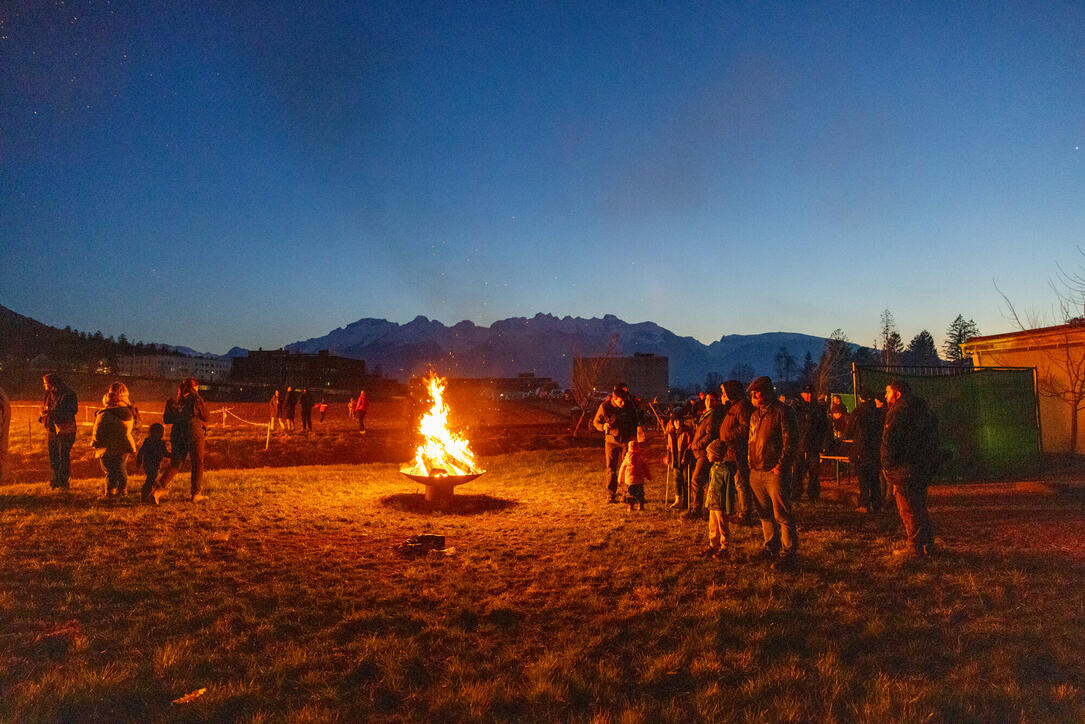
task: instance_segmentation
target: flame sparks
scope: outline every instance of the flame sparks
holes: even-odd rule
[[[481,473],[467,440],[459,434],[450,431],[447,424],[449,412],[444,400],[445,380],[431,372],[424,380],[428,392],[433,401],[432,407],[422,418],[419,425],[419,430],[424,439],[417,449],[413,466],[401,469],[406,474],[432,477],[465,475],[475,473]]]

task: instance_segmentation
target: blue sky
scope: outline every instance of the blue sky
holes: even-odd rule
[[[983,334],[1010,330],[995,283],[1024,310],[1050,311],[1055,264],[1085,265],[1085,42],[1085,5],[1078,3],[237,3],[75,2],[6,4],[0,15],[0,304],[50,324],[224,352],[230,345],[275,347],[371,316],[405,322],[420,314],[449,324],[546,313],[648,320],[709,343],[725,334],[788,331],[825,335],[840,327],[857,343],[873,343],[883,308],[892,310],[905,341],[925,327],[939,340],[957,313],[976,320]]]

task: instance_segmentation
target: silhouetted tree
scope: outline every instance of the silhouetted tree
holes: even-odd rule
[[[815,386],[819,394],[828,394],[834,389],[843,389],[850,379],[851,371],[851,343],[841,329],[836,329],[826,341],[818,365]]]
[[[902,357],[906,364],[920,366],[937,366],[941,364],[941,360],[938,355],[933,336],[926,330],[921,330],[909,343]]]
[[[945,341],[943,345],[943,352],[945,359],[951,363],[962,363],[967,361],[960,349],[960,344],[974,337],[980,336],[980,332],[974,320],[965,320],[963,316],[959,314],[947,328]]]

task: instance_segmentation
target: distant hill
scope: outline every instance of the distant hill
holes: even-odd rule
[[[119,340],[103,336],[100,332],[88,333],[69,328],[61,329],[46,325],[0,305],[0,360],[18,364],[43,356],[51,361],[78,367],[96,365],[99,360],[121,355],[144,354],[176,354],[193,356],[199,353],[187,348],[141,342],[131,343],[122,336]]]
[[[784,347],[800,368],[807,352],[817,363],[826,338],[796,333],[776,332],[753,335],[726,335],[708,346],[689,336],[681,337],[652,322],[628,323],[611,314],[600,318],[558,317],[540,313],[531,318],[518,317],[500,320],[485,328],[466,320],[450,327],[422,316],[402,325],[382,319],[364,318],[328,334],[287,345],[286,349],[311,353],[326,349],[334,354],[365,360],[371,369],[379,369],[383,375],[403,380],[422,372],[432,363],[442,375],[512,377],[527,371],[569,385],[573,357],[604,354],[612,337],[617,338],[616,354],[652,353],[669,357],[671,386],[684,387],[702,386],[708,374],[715,373],[727,377],[737,366],[746,365],[756,374],[774,375],[776,353]]]

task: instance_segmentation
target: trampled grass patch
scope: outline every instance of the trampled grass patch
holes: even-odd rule
[[[695,557],[705,543],[705,524],[682,522],[662,508],[659,484],[649,489],[650,509],[637,514],[603,502],[600,450],[573,449],[485,457],[486,475],[458,490],[452,510],[433,513],[420,504],[421,489],[387,464],[212,471],[206,504],[183,503],[184,475],[160,507],[105,503],[98,478],[78,479],[70,495],[51,494],[43,484],[0,487],[0,720],[450,721],[454,720],[741,721],[1081,721],[1085,719],[1085,548],[1081,498],[1005,484],[935,488],[931,510],[945,555],[918,565],[901,565],[888,554],[899,533],[893,516],[870,517],[827,503],[798,505],[802,568],[780,574],[751,559],[759,549],[759,529],[737,528],[737,560],[724,564]],[[442,533],[453,552],[403,558],[394,546],[416,533]]]

